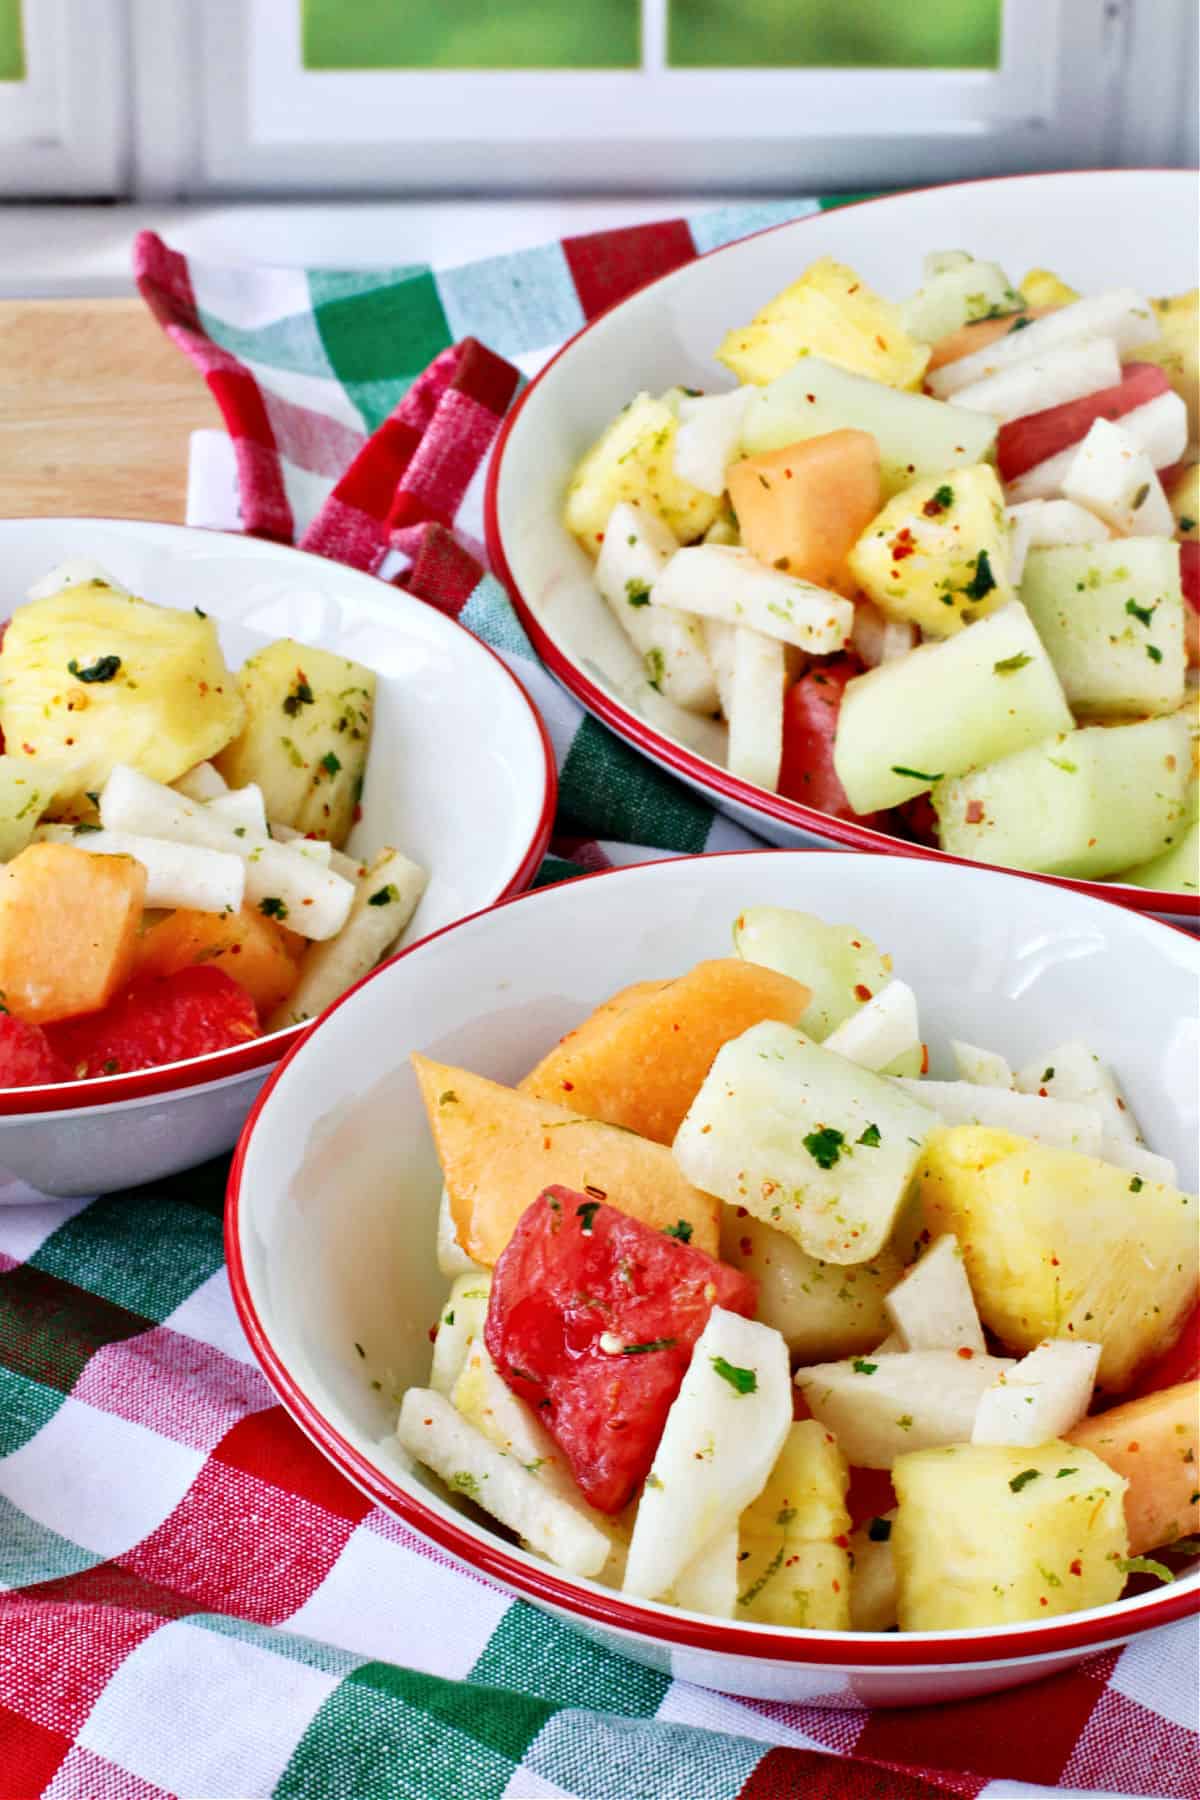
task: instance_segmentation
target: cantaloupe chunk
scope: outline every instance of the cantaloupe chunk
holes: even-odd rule
[[[933,345],[926,374],[988,346],[1018,327],[1018,319],[1028,322],[1055,309],[1046,305],[1027,306],[1020,314],[975,320],[963,325],[941,338]]]
[[[880,454],[877,440],[865,430],[841,429],[736,462],[728,469],[728,489],[738,520],[742,543],[763,563],[823,587],[852,595],[856,587],[845,562],[848,552],[881,508]]]
[[[494,1266],[524,1210],[548,1186],[556,1184],[595,1195],[658,1230],[690,1224],[690,1244],[715,1257],[718,1253],[718,1202],[683,1180],[669,1149],[619,1127],[586,1118],[568,1109],[503,1086],[472,1073],[413,1054],[412,1060],[421,1088],[449,1196],[457,1237],[465,1252],[484,1267]]]
[[[522,1091],[595,1119],[621,1126],[659,1144],[670,1146],[721,1045],[766,1019],[798,1024],[811,999],[810,989],[789,977],[735,957],[702,962],[675,981],[638,984],[611,999],[562,1040],[520,1084]]]
[[[144,933],[138,942],[135,969],[139,976],[165,977],[191,965],[209,962],[222,969],[248,991],[263,1019],[294,989],[298,978],[297,958],[285,938],[286,933],[249,902],[231,916],[185,909],[174,910]]]
[[[9,1012],[30,1023],[47,1023],[101,1009],[127,980],[133,966],[147,875],[141,864],[125,856],[93,856],[68,844],[36,843],[27,847],[0,872],[0,998]]]
[[[1130,1401],[1083,1421],[1066,1435],[1066,1440],[1086,1448],[1127,1479],[1125,1510],[1132,1555],[1167,1545],[1178,1538],[1200,1530],[1200,1383],[1193,1380]]]

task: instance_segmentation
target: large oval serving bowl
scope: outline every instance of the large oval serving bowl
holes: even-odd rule
[[[667,861],[603,874],[527,895],[433,937],[366,978],[291,1053],[260,1097],[234,1159],[226,1218],[227,1255],[238,1312],[267,1375],[297,1422],[356,1485],[442,1549],[623,1653],[699,1684],[763,1698],[847,1704],[920,1702],[960,1697],[1025,1682],[1200,1606],[1200,1572],[1147,1596],[1042,1623],[934,1634],[840,1634],[720,1621],[640,1602],[561,1573],[503,1540],[406,1457],[389,1436],[400,1390],[429,1380],[429,1324],[439,1316],[447,1285],[434,1258],[440,1177],[408,1055],[414,1049],[510,1083],[598,1002],[630,982],[678,973],[700,958],[729,954],[731,920],[749,903],[795,905],[863,929],[894,954],[896,971],[916,989],[936,1071],[952,1035],[1000,1048],[1017,1061],[1076,1034],[1113,1059],[1152,1144],[1178,1161],[1181,1183],[1194,1184],[1197,1146],[1200,944],[1168,927],[1085,897],[983,870],[835,853],[752,852]]]
[[[390,843],[430,871],[428,889],[403,938],[408,943],[523,887],[536,871],[548,840],[556,787],[553,758],[539,717],[505,664],[456,623],[396,587],[332,562],[260,540],[160,524],[79,519],[0,520],[0,555],[7,611],[53,566],[69,556],[90,555],[147,600],[184,609],[199,606],[218,622],[222,646],[232,668],[269,639],[286,636],[341,652],[373,668],[378,676],[376,711],[360,820],[350,838],[350,851],[368,853]],[[231,1148],[265,1075],[303,1028],[293,1027],[230,1049],[104,1080],[0,1091],[0,1166],[43,1191],[60,1194],[105,1191],[157,1178]]]
[[[644,288],[585,328],[537,376],[505,423],[492,460],[486,507],[489,554],[547,667],[586,707],[626,741],[706,795],[714,805],[771,843],[783,845],[835,841],[858,849],[952,860],[946,855],[748,784],[723,767],[724,728],[685,712],[649,689],[639,659],[592,582],[591,564],[561,522],[562,499],[574,465],[621,405],[643,388],[656,393],[677,384],[713,390],[733,385],[711,353],[730,327],[752,314],[814,260],[827,255],[849,264],[879,292],[896,299],[917,287],[924,252],[956,246],[1001,263],[1017,279],[1034,266],[1049,266],[1086,292],[1128,284],[1155,295],[1190,289],[1197,281],[1195,235],[1169,222],[1196,216],[1196,179],[1186,171],[1133,171],[1019,177],[953,185],[860,204],[789,223],[717,250]],[[1115,883],[1068,883],[1132,907],[1176,917],[1200,917],[1200,895],[1159,893]]]

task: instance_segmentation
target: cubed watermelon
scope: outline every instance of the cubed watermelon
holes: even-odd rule
[[[51,1047],[76,1077],[85,1079],[149,1068],[241,1044],[258,1035],[257,1013],[251,995],[226,973],[209,965],[200,965],[132,986],[100,1011],[58,1023],[46,1032]]]
[[[693,1347],[715,1305],[750,1317],[754,1312],[758,1284],[666,1231],[658,1231],[609,1205],[599,1190],[581,1193],[550,1186],[526,1209],[494,1270],[485,1331],[486,1347],[506,1385],[531,1406],[565,1455],[587,1502],[605,1513],[622,1510],[650,1470],[667,1415],[687,1368]]]
[[[1014,419],[999,428],[996,447],[997,463],[1002,480],[1009,482],[1083,439],[1097,417],[1113,422],[1170,389],[1164,372],[1153,364],[1131,363],[1124,366],[1120,383],[1077,399]]]
[[[43,1027],[19,1019],[6,1011],[0,1013],[0,1088],[11,1088],[65,1081],[71,1079],[71,1071],[52,1047]]]

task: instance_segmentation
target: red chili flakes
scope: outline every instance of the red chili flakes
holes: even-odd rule
[[[971,1360],[975,1353],[971,1347],[967,1346],[963,1346],[958,1349],[956,1353],[959,1358],[966,1360]]]
[[[832,1590],[835,1592],[841,1592],[841,1583],[835,1579],[832,1582]]]
[[[706,1134],[712,1130],[711,1124],[706,1124],[701,1129],[701,1135]]]
[[[431,1343],[435,1343],[438,1334],[439,1324],[436,1322],[428,1328],[428,1338]]]
[[[922,1043],[922,1057],[920,1070],[920,1074],[924,1075],[928,1073],[929,1065],[929,1053],[927,1044]]]
[[[850,286],[847,291],[848,295],[859,291],[861,284],[856,282]]]
[[[876,333],[875,342],[882,351],[886,352],[888,348],[886,340],[880,335]]]
[[[973,799],[968,802],[965,813],[965,823],[973,825],[977,825],[983,822],[984,816],[984,810],[983,803],[977,799]]]
[[[753,1248],[752,1241],[749,1236],[742,1236],[739,1240],[739,1251],[742,1256],[748,1258],[751,1256]]]
[[[855,985],[854,990],[855,997],[864,1003],[868,1002],[872,997],[872,990],[864,984],[860,983]]]
[[[1069,1573],[1079,1578],[1082,1574],[1082,1569],[1081,1560],[1077,1558],[1070,1563],[1069,1568]]]
[[[736,1217],[743,1218],[749,1216],[748,1209],[739,1205],[736,1209]]]
[[[922,507],[923,515],[930,518],[935,518],[946,509],[935,495],[925,502]]]
[[[1048,1605],[1048,1600],[1044,1595],[1039,1598],[1039,1604],[1044,1607]]]
[[[1060,1266],[1060,1260],[1057,1256],[1052,1254],[1050,1258],[1050,1262],[1051,1266],[1056,1267]]]
[[[574,1091],[574,1083],[564,1079],[561,1083],[562,1090],[568,1092]]]
[[[1140,1451],[1140,1441],[1134,1440],[1127,1445],[1127,1453],[1136,1453]]]
[[[836,1546],[844,1548],[849,1548],[849,1540],[847,1536],[843,1534],[835,1537],[833,1541]]]
[[[897,533],[891,544],[891,553],[893,562],[899,562],[915,553],[916,546],[912,538],[911,530],[907,527],[902,527]]]

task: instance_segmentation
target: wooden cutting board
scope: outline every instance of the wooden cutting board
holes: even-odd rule
[[[184,522],[189,434],[197,428],[222,426],[219,412],[204,381],[181,351],[171,344],[140,299],[0,301],[0,516],[90,515]]]

